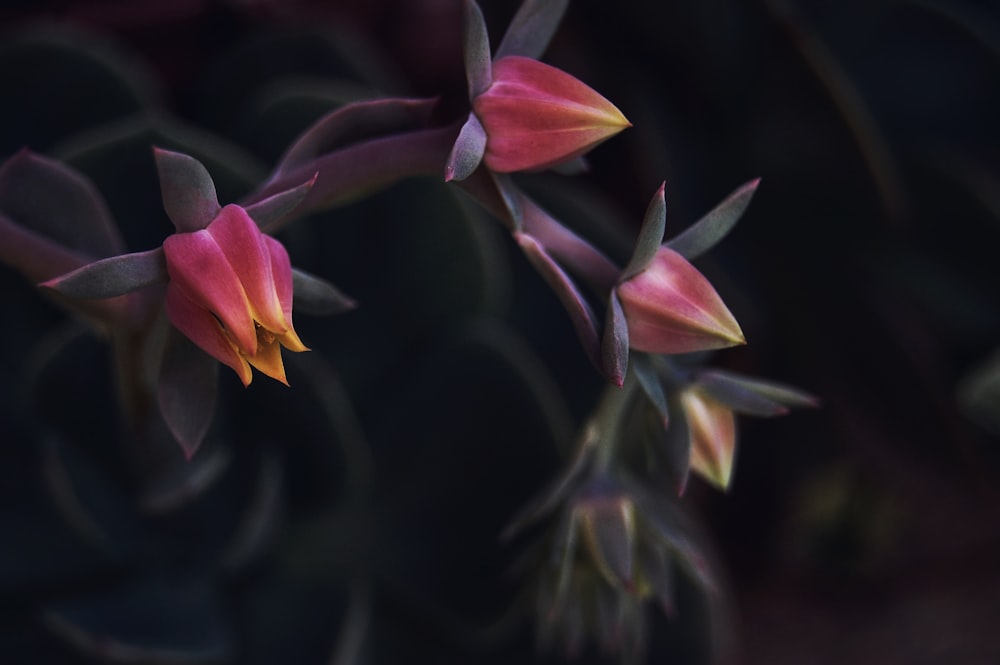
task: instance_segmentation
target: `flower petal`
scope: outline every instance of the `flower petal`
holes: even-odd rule
[[[293,290],[293,278],[290,260],[287,251],[281,243],[268,236],[264,236],[264,241],[269,257],[274,290],[280,306],[285,327],[284,331],[275,331],[281,344],[292,351],[299,352],[309,350],[298,337],[293,327],[292,320]]]
[[[251,355],[256,353],[257,339],[253,316],[248,299],[240,280],[219,244],[206,229],[197,232],[176,234],[166,238],[163,244],[171,283],[184,292],[188,299],[217,316],[234,342],[244,354]]]
[[[472,105],[488,136],[484,161],[492,171],[501,172],[542,169],[575,158],[631,125],[622,113],[604,97],[577,79],[563,71],[539,61],[518,56],[509,56],[496,61],[493,68],[493,82],[486,92],[476,97]]]
[[[645,270],[616,287],[629,325],[629,339],[631,348],[652,353],[682,353],[728,347],[745,343],[745,338],[737,322],[707,279],[678,253],[663,246]]]
[[[281,348],[276,337],[269,341],[261,340],[258,346],[258,350],[256,355],[246,357],[246,361],[255,368],[270,377],[288,386],[280,350]]]
[[[231,266],[244,290],[250,305],[252,318],[270,332],[283,335],[288,327],[274,281],[268,240],[278,243],[261,232],[256,224],[242,207],[235,205],[226,205],[206,230],[215,240]],[[290,263],[287,269],[290,283]]]
[[[691,440],[691,469],[721,489],[725,489],[730,481],[736,445],[735,413],[724,405],[710,398],[698,389],[689,389],[681,392],[681,402],[689,424]]]
[[[165,307],[169,319],[176,328],[204,351],[217,360],[233,369],[246,387],[252,382],[251,367],[226,335],[218,321],[210,312],[188,298],[176,282],[172,282],[167,285]]]

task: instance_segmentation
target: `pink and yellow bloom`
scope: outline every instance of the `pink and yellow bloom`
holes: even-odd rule
[[[696,386],[692,386],[680,391],[680,401],[688,424],[690,436],[690,466],[692,470],[720,489],[725,489],[730,482],[735,454],[736,440],[736,430],[735,417],[733,410],[715,399]]]
[[[631,125],[622,113],[604,97],[577,79],[561,70],[534,59],[520,56],[506,56],[495,61],[492,66],[492,79],[488,88],[472,100],[474,112],[485,131],[487,139],[483,161],[488,168],[499,173],[542,169],[574,159]]]
[[[281,243],[263,233],[242,207],[227,204],[203,230],[169,236],[163,244],[169,278],[166,296],[166,312],[172,324],[209,355],[232,368],[246,386],[252,381],[251,366],[287,385],[280,347],[299,352],[307,350],[293,328],[291,315],[293,290],[290,259]]]
[[[737,322],[708,280],[679,253],[662,245],[646,268],[617,286],[617,294],[628,324],[629,346],[638,351],[673,354],[715,349],[745,344],[745,338]]]

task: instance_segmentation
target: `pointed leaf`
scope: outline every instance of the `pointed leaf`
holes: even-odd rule
[[[339,314],[353,309],[357,306],[355,301],[344,294],[332,284],[320,278],[298,269],[292,268],[292,275],[294,298],[294,309],[311,315],[330,315]]]
[[[262,231],[272,234],[276,233],[292,219],[288,215],[303,202],[317,179],[318,174],[314,174],[311,179],[293,188],[277,193],[247,206],[245,210]]]
[[[492,72],[492,63],[489,40],[486,26],[483,15],[477,3],[473,0],[466,0],[464,8],[463,22],[464,44],[464,54],[469,96],[470,101],[486,90],[491,82]]]
[[[25,228],[51,239],[71,250],[96,258],[100,258],[124,252],[124,244],[102,197],[90,181],[69,166],[23,149],[6,161],[0,168],[0,210]]]
[[[161,413],[169,429],[182,448],[186,458],[190,459],[198,449],[207,433],[213,417],[217,390],[218,366],[215,360],[178,331],[171,329],[161,365],[158,386],[158,401]]]
[[[512,21],[497,50],[496,60],[513,54],[537,59],[545,52],[568,6],[568,0],[524,0]]]
[[[562,269],[535,238],[523,233],[516,233],[515,238],[531,263],[555,292],[569,314],[583,348],[589,359],[599,370],[603,371],[603,364],[600,359],[597,325],[592,310],[569,275]]]
[[[470,113],[457,138],[445,168],[444,178],[447,183],[453,180],[461,181],[470,176],[478,167],[482,160],[487,142],[487,136],[485,131],[475,114]]]
[[[155,284],[166,282],[168,278],[162,246],[145,252],[125,254],[104,259],[88,264],[68,273],[49,280],[39,285],[54,290],[66,297],[77,299],[100,299],[118,296]]]
[[[759,178],[747,183],[732,193],[727,198],[701,219],[683,232],[668,242],[667,246],[676,251],[686,258],[692,260],[709,250],[729,233],[742,216],[749,204],[760,182]]]
[[[213,220],[220,210],[214,182],[207,170],[198,160],[187,155],[154,147],[154,156],[158,172],[165,211],[175,226],[178,233],[187,233],[203,229]]]
[[[656,255],[663,241],[666,217],[665,194],[665,181],[654,195],[647,209],[638,237],[632,257],[622,273],[621,280],[627,280],[645,269],[652,261]]]
[[[93,257],[71,249],[40,233],[33,231],[26,226],[0,212],[0,262],[16,269],[32,282],[37,283],[74,270],[89,262]]]
[[[437,99],[409,99],[393,98],[352,103],[334,111],[320,119],[301,135],[282,157],[274,173],[284,174],[308,164],[321,155],[353,144],[391,134],[415,130],[425,127],[437,102]]]
[[[628,365],[629,356],[628,325],[618,297],[616,292],[612,289],[607,310],[607,316],[602,343],[602,357],[604,372],[616,385],[622,386]]]
[[[818,399],[801,390],[778,383],[751,378],[725,371],[713,370],[698,373],[695,383],[714,399],[735,411],[749,415],[766,417],[786,414],[793,407],[818,407]]]
[[[631,369],[635,372],[641,386],[660,416],[665,426],[669,426],[669,416],[666,396],[651,357],[647,354],[639,352],[632,355]]]

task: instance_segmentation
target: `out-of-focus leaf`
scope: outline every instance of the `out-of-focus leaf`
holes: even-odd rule
[[[461,129],[445,167],[444,177],[445,181],[464,180],[472,174],[482,161],[487,141],[487,136],[485,130],[474,113],[470,113],[468,119]]]
[[[158,171],[164,208],[179,233],[193,232],[205,228],[218,214],[220,207],[213,179],[206,168],[196,159],[188,155],[159,148],[154,148],[154,156]]]
[[[648,354],[639,352],[633,354],[630,367],[634,371],[641,386],[660,416],[665,426],[669,425],[669,416],[666,396],[651,358]]]
[[[662,243],[666,220],[665,183],[662,183],[650,202],[644,217],[632,256],[622,273],[621,280],[626,280],[644,270],[654,258]]]
[[[515,237],[528,259],[553,290],[568,312],[584,351],[596,368],[603,372],[603,364],[601,360],[600,347],[596,321],[592,309],[569,276],[548,253],[536,239],[526,233],[516,233]]]
[[[217,391],[218,362],[195,345],[182,334],[171,327],[160,370],[158,388],[158,402],[161,413],[169,429],[182,448],[186,458],[190,459],[201,445],[213,418]]]
[[[283,487],[283,463],[275,451],[266,451],[261,458],[253,496],[245,509],[232,539],[222,554],[223,566],[232,571],[241,568],[258,556],[276,532],[281,514]]]
[[[265,177],[266,171],[261,163],[243,149],[218,136],[164,117],[155,115],[133,118],[107,125],[76,136],[72,141],[62,144],[54,151],[56,156],[88,175],[104,195],[114,216],[121,221],[129,248],[146,249],[160,245],[164,237],[174,230],[165,212],[159,180],[151,150],[154,145],[189,155],[202,163],[212,176],[219,199],[227,203],[235,201]],[[300,185],[314,174],[309,173],[280,190]]]
[[[154,515],[166,513],[184,506],[197,499],[214,486],[228,468],[232,460],[232,455],[226,448],[217,447],[196,458],[177,463],[162,472],[148,484],[140,500],[140,506],[144,512]]]
[[[604,372],[607,377],[618,386],[622,386],[628,366],[629,358],[628,325],[616,292],[612,289],[606,314],[607,319],[602,340],[602,356]]]
[[[487,28],[481,11],[475,0],[466,0],[464,4],[463,22],[464,44],[464,56],[469,99],[473,99],[485,91],[489,86],[492,80],[492,62]]]
[[[128,663],[157,663],[163,665],[217,662],[227,657],[231,650],[230,637],[221,615],[219,598],[210,583],[186,579],[149,578],[140,580],[115,588],[48,604],[44,610],[44,622],[55,634],[89,656],[105,662]]]
[[[52,142],[105,123],[110,119],[130,116],[153,106],[158,100],[157,82],[144,66],[143,59],[118,49],[113,41],[72,27],[70,20],[33,24],[11,19],[4,24],[4,33],[0,41],[0,89],[12,92],[5,97],[4,122],[0,129],[0,154],[9,154],[26,145],[48,153]]]
[[[93,547],[106,555],[120,559],[131,551],[140,536],[140,527],[128,496],[121,492],[99,468],[71,445],[56,439],[50,439],[47,443],[43,465],[43,473],[46,487],[55,506],[69,526]]]
[[[786,414],[790,408],[801,407],[817,407],[819,402],[817,398],[801,390],[775,382],[760,380],[721,370],[708,370],[697,373],[696,383],[711,397],[737,412],[755,416],[774,416]]]
[[[496,59],[511,55],[515,55],[538,59],[546,50],[569,4],[568,0],[524,0],[511,22],[496,52]]]
[[[745,184],[736,190],[712,210],[690,227],[666,243],[670,247],[691,261],[709,250],[729,233],[744,213],[761,180],[755,179]]]
[[[155,284],[166,282],[168,278],[162,247],[145,252],[125,254],[100,260],[81,267],[71,272],[44,282],[42,286],[52,289],[64,296],[76,299],[100,299],[118,296]]]
[[[993,433],[1000,436],[1000,352],[996,352],[984,363],[967,374],[960,382],[957,389],[959,403],[968,417]]]
[[[89,180],[76,170],[60,162],[22,149],[0,166],[0,211],[30,230],[52,239],[69,249],[98,259],[124,252],[124,244],[102,197]]]
[[[321,155],[357,143],[390,134],[415,130],[425,127],[438,100],[434,99],[415,99],[392,98],[353,103],[331,112],[307,129],[284,154],[275,170],[275,174],[285,174],[310,163]]]

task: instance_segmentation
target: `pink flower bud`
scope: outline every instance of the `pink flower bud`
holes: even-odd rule
[[[179,233],[167,238],[163,245],[170,280],[166,296],[166,312],[171,322],[205,352],[232,368],[246,386],[252,381],[250,366],[287,385],[279,344],[292,351],[307,351],[293,329],[291,320],[292,294],[291,266],[287,252],[278,241],[262,233],[244,209],[236,205],[226,205],[205,229],[189,233]]]
[[[725,489],[730,481],[736,445],[735,415],[731,409],[714,399],[698,388],[687,388],[680,393],[681,404],[689,425],[691,447],[690,460],[691,469],[720,489]]]
[[[519,56],[508,56],[493,62],[491,86],[473,100],[473,108],[487,135],[484,162],[490,170],[501,173],[543,169],[575,158],[631,125],[619,110],[600,94],[563,71],[533,59]]]
[[[617,291],[628,325],[629,344],[631,348],[644,352],[676,354],[727,347],[746,343],[738,324],[708,280],[682,256],[666,246],[660,248],[648,266],[641,272],[617,286]]]

